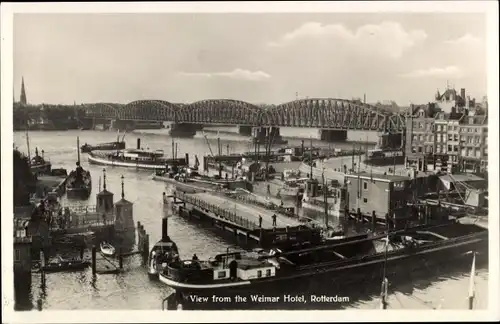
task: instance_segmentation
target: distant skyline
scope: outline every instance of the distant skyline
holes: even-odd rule
[[[222,98],[237,99],[254,103],[281,104],[298,98],[362,98],[365,93],[368,102],[395,100],[401,106],[432,101],[437,90],[442,93],[448,83],[457,89],[466,88],[466,93],[480,101],[486,94],[486,18],[484,14],[431,13],[403,14],[354,13],[296,14],[15,14],[14,22],[14,96],[19,101],[22,76],[24,78],[28,102],[62,104],[101,102],[125,103],[143,99],[158,99],[180,103]]]

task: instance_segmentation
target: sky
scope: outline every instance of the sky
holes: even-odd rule
[[[363,98],[364,93],[368,102],[392,100],[403,106],[432,101],[437,90],[444,91],[448,83],[457,89],[466,88],[467,94],[480,100],[486,93],[486,23],[484,14],[421,13],[417,14],[341,13],[308,14],[304,13],[276,14],[145,13],[121,14],[37,14],[14,14],[14,96],[19,98],[22,77],[24,77],[28,102],[35,104],[43,103],[60,104],[103,102],[125,103],[145,99],[156,99],[179,103],[187,103],[205,99],[236,99],[254,103],[280,104],[300,98]]]

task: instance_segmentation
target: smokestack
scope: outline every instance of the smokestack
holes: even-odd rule
[[[189,166],[189,153],[185,153],[185,158],[186,166]]]
[[[366,94],[364,94],[363,101],[364,104],[366,104]]]
[[[168,241],[170,240],[168,234],[168,217],[166,216],[165,215],[162,219],[162,241]]]
[[[465,93],[465,88],[461,88],[460,93],[460,95],[463,101],[464,100],[465,102],[466,98]]]
[[[137,148],[138,150],[141,149],[141,140],[139,137],[137,140]]]

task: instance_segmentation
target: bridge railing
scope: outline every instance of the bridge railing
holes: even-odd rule
[[[240,216],[235,213],[214,204],[209,203],[205,200],[194,197],[181,192],[175,192],[173,196],[193,205],[209,211],[213,213],[219,217],[229,221],[242,227],[246,229],[253,230],[258,228],[257,224],[245,218]]]

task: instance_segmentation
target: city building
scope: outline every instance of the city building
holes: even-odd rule
[[[412,215],[408,211],[407,203],[413,200],[413,195],[410,183],[410,178],[406,176],[381,174],[374,174],[365,172],[346,174],[347,186],[347,201],[348,208],[351,214],[356,214],[359,210],[362,215],[369,216],[374,212],[378,219],[385,219],[386,213],[395,220],[409,219]]]
[[[435,102],[424,105],[412,105],[407,118],[405,142],[405,155],[406,165],[420,171],[463,172],[483,172],[487,170],[488,161],[487,134],[487,110],[484,109],[485,103],[478,105],[465,94],[465,89],[461,89],[459,96],[454,89],[448,89],[442,94],[437,93]]]
[[[15,218],[14,222],[14,284],[16,292],[30,286],[31,282],[32,256],[32,252],[31,248],[32,244],[32,240],[31,236],[27,236],[27,232],[26,229],[28,221],[25,219]]]

